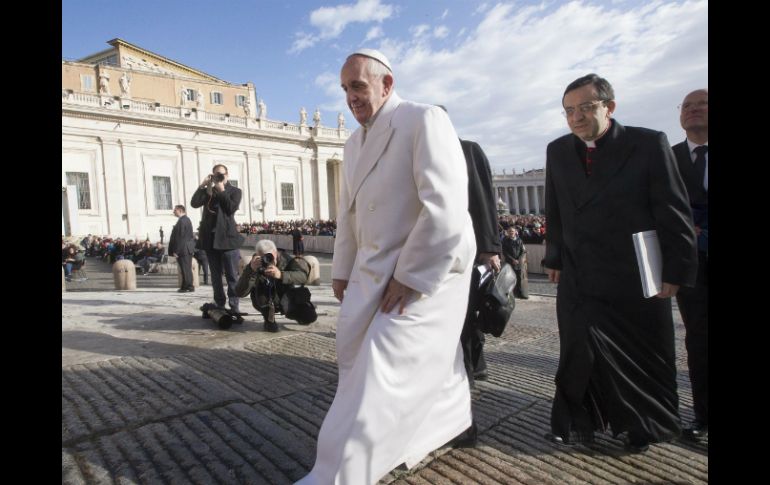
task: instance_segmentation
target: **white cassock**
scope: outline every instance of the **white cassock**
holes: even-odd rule
[[[380,110],[362,145],[363,128],[359,128],[346,142],[332,273],[334,279],[349,280],[338,319],[336,341],[339,378],[336,395],[319,432],[315,466],[298,484],[373,484],[403,462],[410,468],[471,425],[471,400],[459,339],[465,317],[472,266],[476,251],[473,229],[468,210],[466,162],[457,135],[446,113],[441,108],[401,100],[394,91]],[[398,305],[388,314],[378,310],[390,276],[419,292],[418,298],[407,305],[403,315],[398,315]]]

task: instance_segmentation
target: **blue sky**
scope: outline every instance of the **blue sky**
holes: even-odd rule
[[[446,106],[460,137],[477,141],[485,151],[495,172],[543,168],[547,142],[568,132],[560,102],[565,86],[578,77],[593,71],[612,82],[618,105],[614,116],[623,124],[664,130],[672,144],[684,139],[676,107],[691,90],[708,87],[708,2],[703,0],[681,1],[571,1],[353,0],[229,0],[225,1],[183,0],[62,0],[62,59],[73,60],[109,48],[106,42],[116,37],[233,83],[254,82],[258,96],[266,102],[269,119],[298,122],[300,106],[310,113],[319,107],[324,125],[336,126],[337,112],[344,112],[348,128],[357,128],[339,85],[339,70],[349,52],[361,47],[379,48],[389,57],[394,68],[397,92],[405,99]]]

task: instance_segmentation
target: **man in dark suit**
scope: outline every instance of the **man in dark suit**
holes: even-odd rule
[[[677,294],[677,301],[686,330],[685,342],[687,350],[689,372],[693,398],[693,407],[695,419],[683,432],[684,437],[691,440],[698,441],[708,435],[708,89],[699,89],[688,94],[681,105],[680,122],[687,135],[686,140],[672,147],[677,159],[680,173],[686,186],[693,214],[694,225],[698,243],[698,270],[695,286],[691,288],[682,288]]]
[[[555,378],[556,390],[551,413],[551,432],[546,437],[559,445],[593,441],[594,430],[604,431],[609,427],[615,436],[622,434],[629,452],[644,452],[651,443],[668,441],[681,433],[677,393],[673,321],[671,299],[682,285],[693,286],[698,264],[688,198],[671,149],[664,133],[643,128],[625,127],[611,117],[616,105],[611,84],[594,73],[573,81],[565,90],[562,102],[571,133],[548,144],[546,166],[546,212],[548,231],[545,264],[550,281],[558,283],[556,306],[560,340],[560,360]],[[645,300],[632,237],[634,233],[656,229],[662,251],[662,289],[658,294]]]
[[[192,224],[189,218],[186,214],[186,208],[182,205],[176,205],[173,211],[174,215],[178,218],[177,224],[173,227],[169,242],[169,254],[176,257],[178,266],[182,274],[182,284],[177,292],[191,292],[195,290],[193,283],[192,268],[192,258],[195,247]]]
[[[468,207],[474,230],[477,251],[476,256],[476,264],[483,265],[497,273],[500,269],[500,260],[499,255],[501,248],[497,230],[497,217],[491,171],[487,157],[479,145],[475,142],[461,139],[460,143],[465,157],[468,176]],[[476,380],[486,380],[488,375],[486,362],[483,355],[484,335],[476,326],[479,301],[478,294],[479,272],[475,269],[471,278],[470,293],[466,316],[460,339],[464,358],[464,362],[470,385],[473,389]]]
[[[526,253],[526,249],[523,240],[519,237],[518,232],[515,226],[510,226],[506,231],[506,235],[502,242],[502,248],[503,258],[505,262],[511,265],[516,275],[517,280],[514,289],[514,295],[519,298],[528,299],[528,288],[522,282],[526,276],[523,272],[524,267],[523,264]]]
[[[224,309],[226,300],[222,280],[222,273],[224,269],[227,284],[227,298],[232,313],[239,313],[239,299],[236,293],[236,288],[240,250],[244,237],[237,231],[234,215],[238,208],[242,198],[242,191],[228,183],[228,171],[226,166],[219,164],[213,167],[212,173],[206,176],[192,197],[191,206],[195,208],[203,207],[202,219],[199,229],[199,237],[196,247],[206,250],[214,296],[215,305]]]

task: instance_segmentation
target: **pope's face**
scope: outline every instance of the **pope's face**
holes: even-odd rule
[[[392,90],[393,78],[390,74],[381,77],[377,77],[369,73],[367,58],[362,56],[352,56],[346,62],[341,71],[341,87],[346,93],[346,100],[349,108],[358,122],[363,125],[373,116],[377,113],[387,100]]]

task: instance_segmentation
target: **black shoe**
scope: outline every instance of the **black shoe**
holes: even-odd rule
[[[185,288],[180,288],[176,291],[180,293],[184,292],[187,292],[187,289]]]
[[[562,446],[574,446],[574,443],[571,443],[563,438],[562,436],[551,433],[546,433],[544,436],[545,439],[557,445]]]
[[[277,332],[279,331],[279,327],[277,323],[273,322],[265,321],[264,324],[264,330],[270,332]]]
[[[649,447],[649,440],[645,438],[633,437],[627,436],[623,436],[624,449],[630,453],[642,453],[648,451]]]
[[[691,423],[689,427],[684,428],[682,432],[682,438],[686,440],[694,442],[698,442],[708,437],[708,426],[707,424],[697,420],[696,420]]]
[[[189,287],[184,290],[186,292],[194,292],[195,290],[195,288],[193,287]]]
[[[478,439],[478,430],[475,421],[473,421],[471,426],[449,442],[449,446],[453,448],[471,448],[476,446]]]
[[[572,431],[569,437],[565,437],[549,432],[544,435],[545,439],[559,446],[574,446],[578,444],[589,444],[594,442],[594,436],[593,432],[585,433]]]
[[[488,373],[486,369],[485,370],[477,371],[474,372],[473,377],[475,381],[487,381],[488,379]]]

